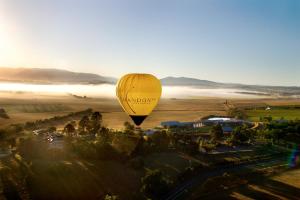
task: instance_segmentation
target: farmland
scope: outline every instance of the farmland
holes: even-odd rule
[[[64,115],[71,112],[75,112],[89,108],[102,112],[105,125],[110,128],[121,129],[125,121],[130,121],[130,119],[124,112],[116,99],[102,98],[90,98],[82,99],[67,95],[38,95],[34,93],[1,93],[0,108],[4,108],[11,119],[4,119],[0,118],[0,126],[4,126],[15,123],[20,123]],[[217,98],[201,98],[197,99],[162,99],[159,104],[150,116],[143,123],[142,128],[152,128],[159,125],[161,121],[192,121],[199,120],[201,117],[209,115],[226,115],[226,107],[224,103],[227,99]],[[300,109],[294,106],[300,106],[300,99],[234,99],[229,100],[230,104],[236,107],[245,108],[250,120],[257,121],[261,117],[272,115],[276,119],[283,117],[286,119],[293,119],[300,118]],[[268,106],[275,108],[267,111],[263,109]]]

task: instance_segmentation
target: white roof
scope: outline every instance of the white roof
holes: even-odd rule
[[[213,117],[208,119],[210,121],[228,121],[233,120],[231,118],[227,118],[217,117]]]

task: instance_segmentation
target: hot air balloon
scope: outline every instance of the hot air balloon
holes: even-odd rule
[[[161,88],[161,84],[159,80],[154,76],[150,74],[140,74],[134,73],[132,74],[128,74],[123,76],[118,82],[116,89],[116,94],[118,98],[119,102],[124,110],[132,119],[137,126],[141,125],[145,119],[152,111],[156,106],[160,98],[162,89]]]

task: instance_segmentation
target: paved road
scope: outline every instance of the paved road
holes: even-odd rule
[[[277,157],[279,158],[274,158],[261,161],[257,161],[238,165],[222,167],[211,170],[200,174],[182,184],[177,187],[167,195],[164,199],[167,200],[173,200],[184,199],[185,194],[193,187],[201,184],[209,178],[211,177],[220,176],[224,174],[226,172],[230,172],[232,173],[240,171],[243,169],[251,168],[252,169],[261,169],[277,165],[286,163],[286,157]]]

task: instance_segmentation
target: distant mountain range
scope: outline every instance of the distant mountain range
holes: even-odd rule
[[[209,88],[213,87],[213,88],[222,86],[223,84],[211,81],[206,80],[202,80],[193,78],[181,77],[167,77],[160,80],[163,85],[174,86],[196,86],[200,87]]]
[[[48,68],[50,69],[40,68],[10,68],[0,67],[0,81],[21,82],[51,84],[114,84],[117,82],[117,78],[102,76],[91,73],[83,73],[73,72],[65,70],[56,69]],[[250,94],[265,95],[265,96],[277,94],[283,96],[300,95],[300,87],[290,86],[292,87],[284,86],[273,86],[251,85],[240,84],[230,83],[222,83],[185,77],[168,77],[161,79],[162,85],[169,86],[185,86],[210,89],[215,88],[222,88],[233,89],[246,90],[245,94]]]
[[[58,83],[65,84],[63,83],[78,84],[94,84],[113,83],[117,82],[115,78],[102,76],[96,74],[88,73],[81,73],[73,72],[65,70],[56,69],[32,68],[10,68],[0,67],[0,81],[21,82],[40,83],[49,84]]]
[[[190,86],[199,88],[212,89],[222,88],[225,89],[233,89],[246,90],[246,91],[241,93],[247,94],[251,94],[267,96],[273,95],[279,94],[277,95],[283,96],[300,95],[300,87],[292,86],[273,86],[255,85],[251,85],[232,83],[222,83],[205,80],[195,79],[196,78],[180,77],[168,77],[161,79],[162,84],[168,86]]]

